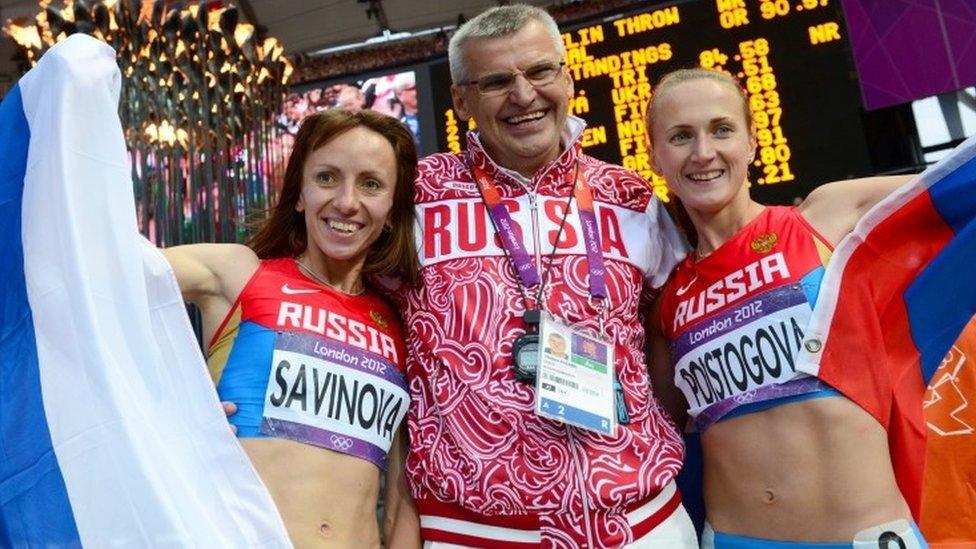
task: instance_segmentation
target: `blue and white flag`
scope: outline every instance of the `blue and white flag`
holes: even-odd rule
[[[289,547],[286,531],[269,494],[228,427],[189,324],[174,275],[160,253],[137,233],[130,169],[117,112],[121,80],[112,48],[90,37],[77,34],[54,46],[4,98],[0,115],[0,547],[175,547]]]

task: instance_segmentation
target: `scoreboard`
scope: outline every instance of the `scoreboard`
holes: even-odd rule
[[[839,0],[696,0],[658,4],[631,12],[562,29],[568,70],[575,82],[575,95],[570,101],[570,112],[588,121],[582,144],[587,154],[632,169],[648,179],[663,199],[668,195],[663,181],[651,172],[643,110],[659,77],[672,70],[699,66],[727,71],[736,77],[747,92],[757,130],[758,151],[750,173],[753,196],[762,202],[788,204],[804,196],[814,187],[828,181],[872,174],[872,169],[862,124],[859,92]],[[440,151],[459,151],[464,145],[467,126],[457,118],[451,106],[449,69],[445,60],[430,65],[431,98],[437,122],[437,144]]]

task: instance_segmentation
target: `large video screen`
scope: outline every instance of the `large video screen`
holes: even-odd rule
[[[278,118],[278,125],[294,136],[297,131],[302,119],[313,112],[336,108],[355,110],[369,109],[398,118],[411,130],[419,149],[421,135],[420,127],[416,76],[413,70],[395,72],[362,79],[311,85],[298,88],[287,94],[283,104],[282,111]]]
[[[643,119],[644,107],[652,92],[652,84],[664,73],[679,68],[702,66],[725,70],[736,76],[748,93],[755,116],[759,146],[750,176],[754,196],[761,201],[788,204],[807,194],[813,187],[828,181],[871,174],[871,165],[862,125],[859,91],[838,0],[694,0],[657,6],[565,29],[563,35],[568,69],[577,84],[570,111],[588,121],[584,142],[585,153],[635,170],[652,182],[661,197],[667,196],[665,185],[651,170]],[[431,94],[437,123],[437,149],[445,151],[462,149],[467,128],[456,116],[451,107],[447,61],[431,65]]]

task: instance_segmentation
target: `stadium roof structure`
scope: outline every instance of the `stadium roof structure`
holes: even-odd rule
[[[375,41],[388,40],[456,27],[461,19],[473,17],[482,11],[503,2],[494,0],[234,0],[230,3],[237,5],[248,22],[264,28],[284,45],[286,53],[290,55],[301,53],[313,55]],[[520,0],[543,7],[553,4],[552,0]]]
[[[368,41],[381,41],[441,30],[450,30],[457,26],[460,18],[469,18],[492,6],[508,2],[496,0],[206,0],[212,7],[234,5],[240,9],[242,22],[251,23],[280,41],[288,55],[312,54],[364,44]],[[0,21],[34,16],[40,10],[37,0],[0,0]],[[543,7],[559,2],[554,0],[518,0]],[[194,4],[194,0],[164,0],[166,4]],[[59,9],[63,6],[63,0],[51,0],[51,7]],[[117,0],[135,2],[140,0]]]

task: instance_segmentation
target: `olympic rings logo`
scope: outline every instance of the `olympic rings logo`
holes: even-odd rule
[[[336,449],[345,451],[349,450],[353,446],[354,442],[351,438],[337,435],[333,434],[330,439],[332,446]]]

